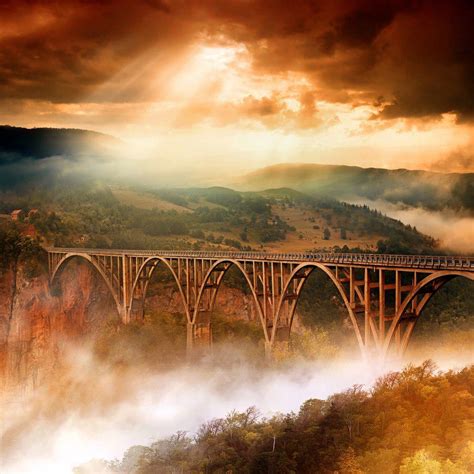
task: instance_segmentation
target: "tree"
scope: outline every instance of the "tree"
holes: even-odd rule
[[[400,468],[400,474],[442,474],[442,467],[440,462],[434,459],[428,454],[426,450],[423,449],[418,451],[412,456],[404,459]]]
[[[357,460],[354,449],[352,447],[348,447],[341,455],[337,464],[337,473],[342,474],[364,474]]]

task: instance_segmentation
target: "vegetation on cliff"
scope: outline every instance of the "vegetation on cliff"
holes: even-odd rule
[[[33,278],[45,272],[45,253],[37,241],[21,235],[15,226],[9,226],[5,227],[0,227],[0,286],[3,290],[2,293],[3,302],[0,306],[5,311],[5,315],[0,313],[0,358],[3,359],[3,351],[8,341],[14,313],[15,304],[18,292],[18,275],[21,268],[27,278]]]
[[[13,225],[4,227],[0,227],[0,272],[4,272],[10,269],[16,269],[20,261],[24,264],[28,275],[32,277],[37,276],[44,268],[45,260],[46,256],[44,251],[40,245],[39,241],[23,236],[19,231],[17,227]]]

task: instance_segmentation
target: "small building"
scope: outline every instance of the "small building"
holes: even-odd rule
[[[11,219],[14,221],[20,221],[24,215],[24,211],[21,209],[16,209],[11,212]]]

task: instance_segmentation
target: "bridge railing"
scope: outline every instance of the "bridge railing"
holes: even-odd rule
[[[145,257],[149,256],[176,257],[249,260],[259,260],[285,262],[315,262],[327,264],[341,264],[367,266],[368,265],[388,267],[399,267],[427,269],[455,269],[474,271],[474,257],[454,256],[399,255],[393,254],[330,253],[307,252],[289,253],[214,251],[202,251],[184,250],[180,251],[168,250],[137,250],[115,249],[67,248],[61,248],[49,247],[47,251],[53,253],[83,253],[97,255],[124,255]]]

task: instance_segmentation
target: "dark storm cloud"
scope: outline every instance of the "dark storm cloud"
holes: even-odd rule
[[[145,53],[158,57],[157,67],[165,67],[168,61],[186,53],[195,42],[241,43],[251,54],[253,72],[259,74],[285,74],[295,72],[305,75],[315,91],[315,99],[354,104],[377,104],[379,112],[374,116],[381,119],[404,118],[434,118],[444,113],[456,113],[459,121],[472,120],[474,110],[474,2],[466,0],[397,0],[377,1],[361,0],[307,1],[260,0],[122,1],[2,2],[0,9],[0,98],[32,99],[59,102],[86,102],[95,90]],[[143,100],[143,86],[152,74],[146,72],[112,99],[119,102]]]
[[[307,75],[319,89],[319,97],[334,101],[358,103],[362,100],[371,104],[380,104],[379,118],[388,119],[402,117],[425,118],[451,112],[458,114],[458,120],[470,120],[474,110],[474,27],[474,1],[444,1],[396,1],[292,2],[290,7],[287,2],[257,2],[250,8],[248,21],[232,18],[233,8],[228,13],[223,28],[229,36],[246,43],[253,56],[255,68],[262,72],[284,73],[289,70],[299,71]]]
[[[158,48],[164,43],[167,54],[172,54],[189,40],[178,19],[169,15],[167,6],[157,1],[105,1],[101,2],[87,1],[66,1],[62,2],[20,1],[0,3],[0,24],[17,23],[14,29],[3,34],[0,27],[0,94],[3,98],[36,99],[58,102],[79,102],[86,99],[102,84],[152,46]],[[132,98],[120,97],[126,101]]]

